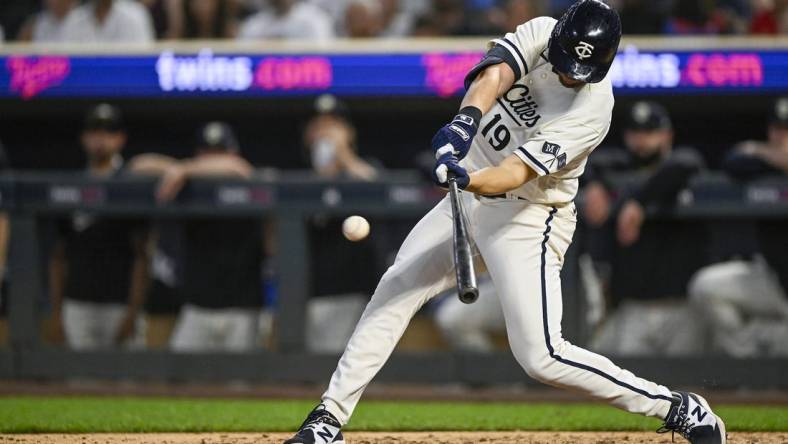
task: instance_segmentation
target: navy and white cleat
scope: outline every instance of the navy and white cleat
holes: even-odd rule
[[[341,424],[331,413],[326,410],[324,405],[320,404],[309,414],[294,437],[284,442],[284,444],[345,444],[341,430]]]
[[[662,427],[656,431],[662,433],[672,432],[680,434],[692,444],[726,444],[727,438],[724,422],[711,409],[707,401],[702,397],[696,394],[688,392],[672,392],[675,399]]]

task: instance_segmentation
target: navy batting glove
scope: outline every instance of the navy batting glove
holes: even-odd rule
[[[470,180],[469,175],[466,169],[459,165],[459,160],[456,156],[449,154],[445,154],[437,161],[435,167],[432,172],[433,181],[439,186],[446,187],[448,182],[449,173],[453,173],[459,189],[465,189],[469,184]]]
[[[461,159],[465,157],[469,150],[473,139],[476,134],[482,115],[481,110],[471,105],[460,110],[450,123],[441,128],[435,135],[432,140],[431,145],[437,159],[446,154],[450,153]]]

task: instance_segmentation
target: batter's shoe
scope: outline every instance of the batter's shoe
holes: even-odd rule
[[[284,442],[284,444],[345,444],[341,430],[341,425],[334,415],[327,411],[324,405],[320,404],[309,414],[294,437]]]
[[[673,392],[674,400],[663,426],[656,432],[661,433],[673,432],[681,435],[693,444],[724,444],[728,441],[724,423],[720,417],[713,413],[707,401],[702,397],[696,394],[688,392]]]

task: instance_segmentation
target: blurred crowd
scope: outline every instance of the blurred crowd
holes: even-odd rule
[[[749,220],[730,229],[713,221],[655,218],[683,200],[689,183],[712,172],[698,151],[675,140],[673,121],[667,108],[651,100],[634,102],[614,125],[623,128],[621,140],[610,140],[590,157],[578,198],[579,279],[587,307],[585,323],[592,327],[590,348],[615,355],[674,356],[714,353],[741,357],[788,356],[788,234],[781,219]],[[110,347],[167,347],[177,352],[230,351],[241,352],[271,345],[278,299],[276,262],[279,232],[276,221],[251,217],[202,218],[194,216],[158,219],[100,216],[85,210],[51,221],[52,240],[47,245],[50,317],[46,337],[80,351]],[[309,219],[310,276],[305,329],[308,350],[319,352],[341,352],[377,281],[413,222],[373,220],[376,235],[354,244],[341,237],[341,216],[317,213]],[[163,205],[176,199],[192,178],[212,177],[240,181],[274,175],[270,170],[253,167],[247,160],[232,125],[214,120],[197,129],[192,154],[178,159],[158,152],[123,157],[128,131],[119,107],[104,102],[89,109],[79,138],[86,158],[85,175],[96,178],[147,176],[156,181],[156,199]],[[378,160],[361,156],[356,127],[346,104],[326,94],[315,99],[310,119],[303,122],[301,145],[310,176],[329,180],[376,181],[388,174]],[[462,305],[452,292],[434,299],[416,323],[428,320],[429,327],[419,333],[421,343],[486,353],[505,346],[504,320],[492,280],[482,274],[479,284],[483,295],[474,305]],[[735,183],[788,176],[788,97],[771,104],[766,140],[735,143],[715,173]],[[7,217],[0,214],[0,266],[4,265],[8,230]],[[0,315],[4,310],[4,290],[0,295]],[[8,167],[0,155],[0,167]]]
[[[19,0],[0,3],[0,40],[17,41],[100,43],[125,42],[145,42],[170,39],[285,39],[324,40],[343,37],[356,38],[428,37],[474,35],[495,35],[511,31],[532,18],[544,15],[559,16],[573,0],[85,0]],[[788,0],[609,0],[620,11],[625,34],[709,35],[732,34],[782,34],[788,32]]]

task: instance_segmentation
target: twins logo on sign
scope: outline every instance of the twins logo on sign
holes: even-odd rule
[[[575,47],[575,51],[581,61],[582,60],[589,58],[593,55],[594,46],[584,41],[580,41],[577,47]]]
[[[561,148],[558,144],[547,142],[543,143],[542,152],[554,157],[547,162],[547,167],[552,168],[553,164],[557,162],[557,170],[562,169],[566,164],[567,157],[565,152],[559,155]]]

